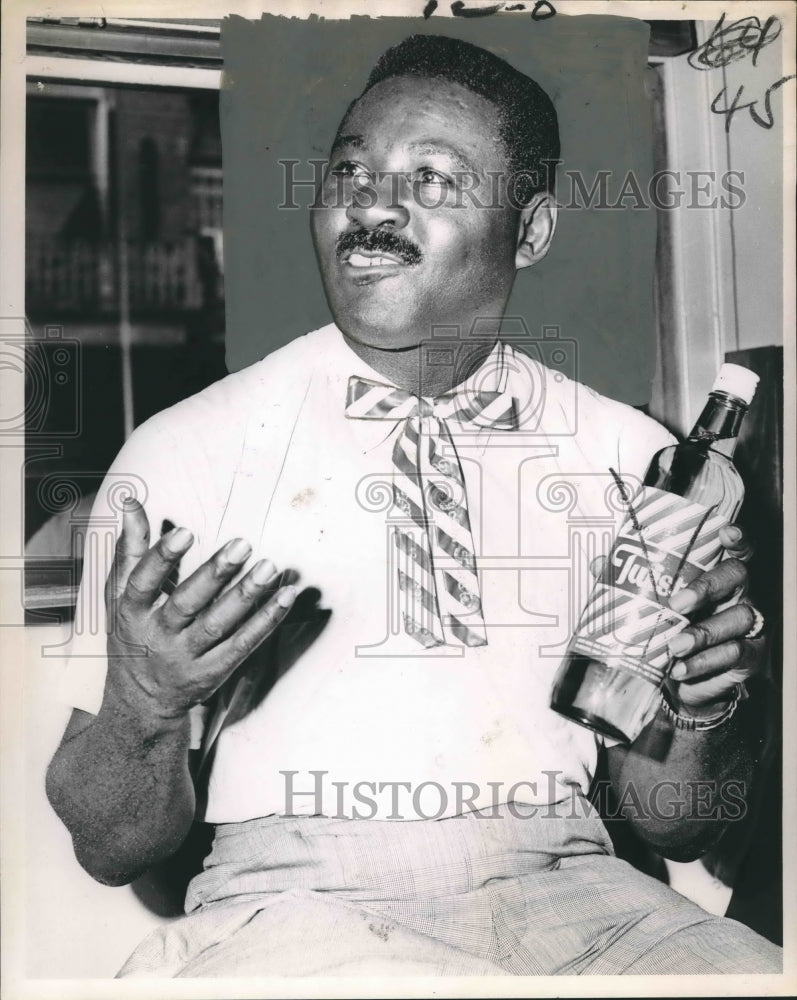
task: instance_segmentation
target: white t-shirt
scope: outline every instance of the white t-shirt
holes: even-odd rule
[[[244,672],[226,685],[219,709],[204,714],[205,745],[212,740],[205,820],[232,823],[274,813],[316,813],[412,819],[447,815],[508,801],[545,804],[564,800],[574,784],[586,792],[595,766],[599,738],[549,709],[550,686],[590,587],[589,560],[608,550],[622,510],[610,468],[631,484],[643,476],[653,454],[674,439],[660,425],[632,408],[605,398],[507,346],[497,378],[520,400],[521,426],[516,432],[449,426],[464,472],[488,638],[487,646],[422,648],[400,627],[390,513],[392,450],[401,422],[346,419],[344,411],[349,376],[388,381],[357,357],[334,324],[307,335],[145,422],[124,445],[99,494],[86,540],[84,574],[65,680],[69,704],[96,714],[101,703],[106,666],[103,590],[121,517],[119,499],[133,487],[146,507],[154,541],[164,520],[190,529],[197,539],[180,568],[183,578],[233,536],[252,543],[254,556],[298,571],[300,595],[290,617]]]

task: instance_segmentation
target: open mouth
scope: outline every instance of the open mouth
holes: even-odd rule
[[[378,229],[370,231],[347,231],[339,235],[335,243],[335,251],[341,275],[354,286],[372,285],[388,279],[398,279],[414,266],[420,264],[423,258],[420,249],[403,235]]]
[[[357,251],[353,251],[343,257],[343,263],[347,264],[351,267],[358,270],[367,270],[372,268],[395,267],[404,266],[402,261],[391,255],[380,253]]]
[[[347,230],[339,234],[335,242],[335,254],[342,269],[342,273],[357,284],[366,284],[385,278],[395,277],[412,267],[421,263],[423,258],[419,247],[404,235],[385,229],[378,228],[370,230],[360,229]]]
[[[341,257],[341,262],[344,272],[354,284],[359,286],[368,285],[393,277],[397,277],[407,266],[405,262],[397,256],[389,253],[357,249],[345,252]]]

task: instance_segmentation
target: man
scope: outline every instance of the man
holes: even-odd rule
[[[73,649],[72,718],[47,776],[50,801],[70,830],[79,862],[99,881],[122,885],[177,850],[198,812],[217,828],[213,851],[187,893],[187,916],[144,942],[124,967],[124,975],[500,974],[779,971],[780,951],[741,925],[715,918],[614,858],[605,830],[585,801],[601,739],[549,710],[550,686],[570,628],[569,578],[550,561],[568,550],[569,528],[556,484],[583,477],[572,505],[585,517],[605,517],[610,468],[633,483],[671,436],[640,413],[575,385],[499,340],[499,326],[516,273],[545,257],[556,219],[550,164],[559,154],[555,111],[540,87],[495,56],[460,41],[418,35],[385,52],[341,123],[313,214],[314,244],[335,322],[147,422],[122,449],[95,509],[77,631],[89,632],[92,581],[104,577],[102,526],[114,524],[120,492],[130,494],[105,593],[108,650],[78,636]],[[608,747],[612,780],[644,797],[667,781],[660,809],[642,809],[630,818],[650,845],[677,858],[695,856],[717,835],[721,781],[748,782],[752,765],[735,710],[738,686],[756,670],[753,610],[745,603],[711,614],[746,582],[743,563],[729,558],[679,595],[680,610],[704,619],[679,641],[687,674],[633,747]],[[712,779],[711,802],[684,803],[684,787]],[[197,807],[191,745],[203,749],[202,801]],[[726,547],[742,546],[738,530],[725,529]],[[153,546],[148,525],[167,529]]]

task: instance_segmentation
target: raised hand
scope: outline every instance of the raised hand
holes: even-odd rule
[[[275,590],[276,570],[268,560],[260,560],[230,587],[251,554],[251,546],[240,538],[227,543],[168,595],[163,592],[163,585],[195,540],[188,529],[176,527],[151,547],[147,514],[136,500],[129,500],[123,516],[123,530],[117,544],[113,566],[106,585],[105,598],[109,622],[107,686],[117,698],[162,718],[176,718],[208,699],[253,650],[278,626],[295,600],[296,590],[292,584]]]

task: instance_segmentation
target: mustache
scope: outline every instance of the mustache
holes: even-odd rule
[[[336,240],[335,251],[338,258],[348,252],[354,252],[360,250],[369,252],[390,254],[398,258],[405,264],[411,266],[419,264],[423,258],[420,248],[408,238],[387,229],[366,230],[361,228],[356,230],[341,233]]]

